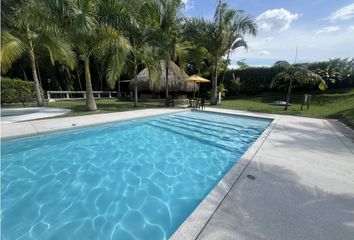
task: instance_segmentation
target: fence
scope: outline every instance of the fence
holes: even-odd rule
[[[50,99],[74,99],[72,98],[79,99],[86,99],[86,91],[47,91],[47,98]],[[102,97],[108,98],[112,98],[113,94],[117,97],[117,91],[93,91],[94,97],[97,98],[104,98]]]

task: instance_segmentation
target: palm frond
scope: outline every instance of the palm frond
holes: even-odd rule
[[[49,52],[49,56],[52,63],[53,64],[57,61],[58,61],[67,65],[70,69],[74,69],[76,65],[77,58],[75,53],[72,49],[72,47],[70,43],[52,34],[41,34],[36,40],[37,44],[35,45],[44,47]]]
[[[276,61],[273,66],[273,67],[280,68],[287,68],[291,67],[291,64],[290,63],[286,61],[280,60],[281,61]]]
[[[244,35],[245,34],[249,34],[254,36],[257,34],[257,30],[258,30],[256,22],[254,18],[249,15],[247,15],[242,11],[237,11],[231,24],[231,29],[238,34]]]
[[[111,48],[111,53],[108,57],[108,61],[107,72],[106,76],[108,85],[111,89],[113,89],[117,81],[120,76],[125,64],[126,58],[127,56],[125,52],[118,48],[113,48],[112,50]]]
[[[113,0],[102,0],[98,2],[98,7],[97,16],[100,22],[105,23],[118,29],[137,28],[139,25],[139,16],[138,9],[134,9],[137,5],[133,1],[119,0],[121,1]]]
[[[127,54],[130,50],[131,52],[131,47],[129,41],[120,33],[114,28],[109,26],[100,26],[97,30],[95,35],[94,36],[92,46],[93,51],[99,52],[104,51],[109,51],[109,49],[114,48],[120,48],[123,53]]]
[[[246,49],[248,49],[248,45],[246,41],[245,41],[243,37],[239,37],[241,38],[237,38],[232,44],[231,47],[231,51],[232,51],[238,48],[243,47]]]
[[[0,56],[1,72],[4,73],[8,72],[11,68],[12,64],[18,59],[19,59],[26,50],[23,41],[10,33],[6,31],[3,31],[1,35],[1,52]]]
[[[161,65],[160,67],[161,62],[156,60],[156,59],[153,53],[150,49],[145,48],[143,52],[140,52],[137,54],[137,58],[140,59],[141,63],[148,68],[149,76],[149,85],[152,91],[153,90],[159,89],[162,83],[161,78]]]

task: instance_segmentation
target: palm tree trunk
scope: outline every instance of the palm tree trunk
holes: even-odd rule
[[[286,111],[288,109],[288,105],[290,100],[291,92],[293,80],[291,77],[289,84],[287,92],[286,101],[286,102],[284,110]]]
[[[36,96],[37,106],[43,106],[43,102],[42,100],[40,87],[39,80],[37,74],[36,67],[36,63],[34,51],[33,45],[32,41],[30,37],[29,30],[27,29],[28,34],[28,38],[30,47],[29,51],[31,67],[33,80],[34,81]]]
[[[137,107],[138,103],[138,85],[137,70],[137,66],[135,62],[134,63],[134,107]]]
[[[35,59],[36,66],[38,77],[40,89],[44,89],[43,88],[41,77],[39,66],[37,59]],[[45,102],[44,96],[45,95],[41,94],[41,98],[43,103]]]
[[[76,71],[77,77],[79,85],[80,91],[82,91],[82,87],[81,83],[80,76],[78,69],[78,68],[77,66]]]
[[[222,78],[221,83],[225,83],[224,82],[225,75],[228,70],[228,67],[226,63],[224,74],[223,72],[223,74]],[[230,58],[230,54],[231,52],[232,51],[228,50],[226,61],[227,64],[229,60]]]
[[[118,79],[117,84],[117,98],[120,99],[121,97],[121,92],[120,79]]]
[[[212,82],[212,94],[211,101],[211,105],[217,105],[217,86],[218,70],[218,56],[216,56],[214,68],[214,72]]]
[[[166,76],[165,83],[165,95],[166,103],[167,105],[167,100],[169,96],[169,81],[168,77],[169,73],[169,61],[167,60],[165,60],[165,68],[166,72],[164,73],[166,73],[165,78]]]
[[[95,101],[92,87],[90,71],[89,61],[89,57],[88,56],[84,58],[85,72],[86,90],[86,110],[89,111],[95,111],[97,110],[97,106]]]

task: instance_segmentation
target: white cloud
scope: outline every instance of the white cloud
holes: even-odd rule
[[[268,37],[270,36],[264,37],[259,36],[254,39],[247,39],[248,44],[250,52],[251,51],[253,51],[259,53],[264,50],[268,48],[266,47],[273,41],[274,37]]]
[[[256,19],[259,27],[259,29],[266,31],[275,30],[283,31],[289,28],[291,23],[299,17],[299,14],[294,14],[283,8],[279,9],[276,9],[268,10],[259,15]]]
[[[344,28],[331,34],[313,34],[316,32],[307,28],[291,28],[287,31],[283,32],[276,32],[272,34],[273,39],[269,41],[268,40],[269,33],[264,32],[260,32],[258,36],[254,39],[249,39],[249,50],[247,51],[240,49],[231,56],[231,60],[232,64],[236,64],[237,60],[245,58],[250,65],[258,66],[271,65],[278,60],[285,60],[289,62],[294,62],[296,49],[298,46],[298,62],[315,61],[322,61],[339,57],[343,58],[350,57],[350,58],[354,57],[354,48],[351,46],[354,38],[354,31],[347,31],[348,27],[347,25],[344,31],[342,31]],[[264,54],[263,49],[271,54],[268,55]]]
[[[194,0],[182,0],[182,2],[185,6],[185,11],[188,11],[194,8]]]
[[[262,50],[258,52],[260,53],[258,54],[263,55],[270,55],[270,52],[266,50]]]
[[[316,34],[327,33],[335,32],[340,30],[340,27],[338,26],[328,26],[323,28],[322,28],[316,31]]]
[[[331,21],[344,20],[348,20],[354,18],[354,3],[352,3],[332,13],[329,17],[329,18]]]

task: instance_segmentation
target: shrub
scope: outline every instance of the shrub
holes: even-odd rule
[[[231,89],[229,90],[232,90],[235,96],[239,95],[240,93],[241,85],[240,78],[235,78],[237,79],[232,79],[231,82]]]
[[[29,81],[25,81],[18,79],[12,79],[4,77],[2,77],[1,80],[1,104],[6,103],[17,103],[21,102],[24,104],[25,102],[32,101],[35,95],[34,87],[34,83]]]

